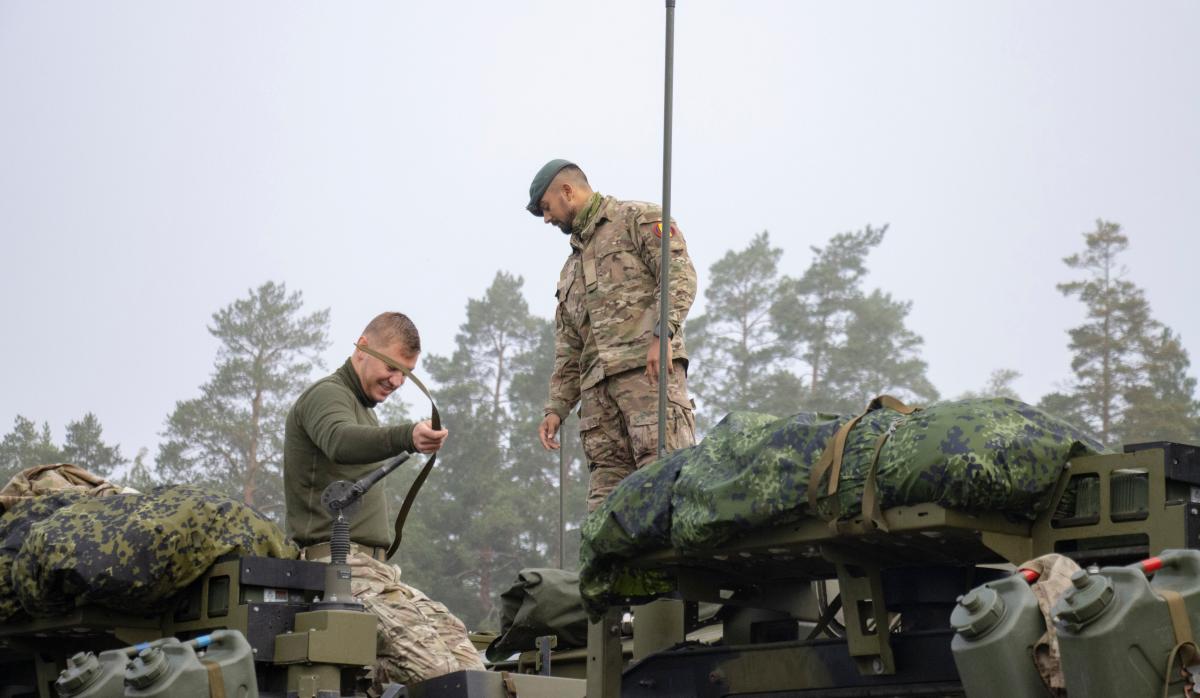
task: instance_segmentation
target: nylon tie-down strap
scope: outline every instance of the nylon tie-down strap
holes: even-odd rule
[[[420,472],[410,487],[395,521],[393,542],[386,553],[389,560],[398,549],[402,539],[403,526],[417,494],[428,476],[436,460],[436,451],[429,456]],[[388,366],[403,373],[406,379],[412,381],[430,401],[431,407],[431,426],[436,431],[442,429],[440,414],[427,387],[408,369],[389,357],[362,344],[356,344],[357,349],[381,361]]]
[[[845,448],[850,432],[862,418],[871,412],[881,408],[890,409],[906,416],[920,409],[906,405],[896,398],[886,395],[881,395],[871,400],[864,412],[845,422],[837,431],[810,472],[807,493],[810,510],[816,514],[821,482],[828,473],[827,496],[837,494]],[[883,520],[875,490],[875,473],[880,452],[891,431],[887,431],[877,439],[864,491],[863,513],[877,524]],[[836,534],[838,519],[842,512],[835,501],[832,505],[832,516],[830,527]]]

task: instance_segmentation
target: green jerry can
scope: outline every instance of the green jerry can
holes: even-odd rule
[[[951,614],[950,623],[956,632],[951,644],[952,654],[966,694],[971,698],[1046,698],[1048,692],[1033,660],[1033,647],[1045,631],[1045,622],[1029,583],[1021,574],[1015,574],[984,584],[959,597],[957,605]]]
[[[1164,695],[1181,698],[1185,695],[1185,686],[1180,657],[1173,656],[1175,648],[1184,638],[1177,638],[1177,631],[1189,635],[1200,619],[1200,550],[1167,550],[1158,557],[1124,567],[1107,567],[1093,573],[1082,570],[1072,576],[1072,586],[1053,607],[1067,695],[1094,698],[1126,698]],[[1181,599],[1185,612],[1172,619],[1167,597],[1176,595]],[[1165,694],[1163,685],[1169,680]]]
[[[80,652],[68,658],[66,667],[60,674],[54,684],[55,690],[60,698],[109,698],[123,696],[125,670],[129,657],[124,649],[105,651],[98,656],[92,652]]]
[[[240,698],[257,698],[258,692],[255,675],[252,649],[240,632],[229,630],[220,630],[182,643],[172,638],[145,646],[115,651],[128,653],[139,650],[124,669],[124,691],[114,695],[141,698],[161,698],[171,696],[198,696],[221,695]],[[221,680],[222,688],[217,690],[210,686],[211,680]]]

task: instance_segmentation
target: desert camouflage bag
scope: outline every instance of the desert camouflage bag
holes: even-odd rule
[[[295,559],[299,552],[278,527],[250,507],[227,497],[192,486],[162,486],[147,494],[124,494],[101,498],[87,498],[60,509],[31,526],[29,535],[17,556],[11,578],[23,609],[35,616],[59,615],[78,605],[95,604],[123,610],[135,608],[151,613],[167,608],[171,596],[199,577],[217,558],[230,553]]]
[[[107,496],[122,492],[122,488],[75,464],[62,463],[40,465],[27,468],[14,475],[0,491],[0,513],[10,508],[19,501],[49,493],[67,490],[77,491],[94,496]]]
[[[858,417],[805,413],[782,419],[754,413],[731,413],[696,446],[673,453],[629,476],[582,525],[580,589],[591,613],[599,612],[598,599],[645,599],[673,590],[673,581],[666,573],[622,564],[627,559],[669,545],[688,552],[715,547],[744,532],[814,516],[833,522],[863,513],[864,498],[870,505],[867,517],[886,527],[878,513],[889,507],[929,502],[966,511],[993,511],[1029,521],[1044,510],[1066,462],[1075,457],[1104,451],[1103,446],[1081,431],[1029,405],[1005,398],[964,400],[912,411],[890,398],[878,398]],[[840,431],[844,431],[837,467],[821,462]]]

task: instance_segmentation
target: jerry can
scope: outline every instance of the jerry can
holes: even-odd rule
[[[130,659],[124,650],[111,650],[102,653],[98,656],[92,652],[80,652],[68,658],[66,667],[60,674],[54,684],[55,690],[60,698],[118,698],[123,695],[125,667]]]
[[[1200,550],[1167,550],[1159,557],[1124,567],[1106,567],[1092,574],[1083,569],[1072,576],[1072,586],[1054,606],[1061,660],[1068,695],[1121,698],[1164,695],[1164,683],[1169,679],[1167,696],[1182,698],[1185,694],[1185,683],[1180,672],[1182,668],[1178,659],[1167,676],[1167,662],[1179,640],[1168,605],[1160,591],[1174,591],[1182,597],[1188,625],[1200,629]]]
[[[1049,694],[1033,660],[1033,648],[1045,631],[1045,621],[1028,581],[1018,573],[984,584],[959,597],[957,605],[951,614],[950,623],[956,632],[951,644],[952,654],[966,694],[971,698],[1044,698]]]
[[[257,698],[258,693],[254,663],[253,651],[249,643],[240,632],[231,630],[219,630],[204,638],[198,638],[190,643],[203,652],[199,657],[211,681],[218,674],[210,667],[217,666],[224,688],[223,695],[229,698]],[[217,694],[210,689],[209,695]]]
[[[125,688],[124,696],[135,696],[141,698],[165,698],[169,696],[207,696],[208,682],[206,670],[197,658],[193,647],[172,638],[171,641],[142,648],[126,667],[124,681]]]

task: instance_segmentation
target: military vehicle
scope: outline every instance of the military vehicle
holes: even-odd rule
[[[700,556],[667,548],[638,558],[636,565],[668,572],[676,581],[678,603],[660,601],[634,610],[634,661],[623,666],[618,634],[621,609],[614,607],[589,628],[587,696],[795,696],[830,698],[848,696],[968,696],[950,648],[956,633],[949,620],[959,598],[981,584],[1013,575],[1014,566],[1047,553],[1060,553],[1090,568],[1137,563],[1165,549],[1200,549],[1200,447],[1170,443],[1128,445],[1123,453],[1086,456],[1070,461],[1054,490],[1052,506],[1031,523],[986,513],[968,513],[930,504],[896,507],[883,511],[889,531],[877,529],[861,515],[832,530],[824,521],[811,520],[754,533]],[[1051,695],[1044,687],[1023,688],[1014,681],[1021,667],[1000,663],[1004,655],[991,651],[965,657],[969,673],[987,676],[996,688],[994,695],[1021,696]],[[723,642],[712,646],[683,642],[687,607],[698,600],[725,604]],[[1095,639],[1096,660],[1142,650],[1125,646],[1142,622],[1173,635],[1164,615],[1140,619],[1134,615],[1124,618],[1123,636]],[[1147,680],[1162,688],[1169,644],[1149,663],[1158,673]],[[1072,694],[1069,683],[1067,695],[1131,695],[1095,684]],[[1185,696],[1182,679],[1172,677],[1169,695]],[[1200,620],[1200,602],[1187,598],[1187,614]],[[1085,637],[1073,651],[1086,656],[1090,651]],[[837,594],[830,601],[826,583],[836,581]],[[1017,640],[1027,659],[1032,643]],[[971,695],[992,695],[972,687]]]
[[[588,629],[588,648],[550,654],[548,645],[487,672],[459,672],[394,691],[409,696],[584,696],[594,696],[965,696],[984,676],[1009,695],[1039,695],[1014,684],[1017,667],[994,664],[1003,654],[994,648],[956,657],[951,649],[957,635],[949,620],[961,597],[986,582],[1003,597],[999,581],[1012,578],[1013,566],[1046,553],[1060,553],[1087,567],[1134,564],[1166,549],[1200,548],[1200,448],[1168,442],[1128,446],[1123,453],[1084,456],[1070,461],[1055,486],[1050,507],[1033,522],[927,504],[884,508],[885,531],[860,514],[833,527],[815,518],[751,533],[701,554],[662,549],[638,557],[633,564],[670,575],[677,589],[669,598],[634,607],[630,624],[622,604],[614,604]],[[246,557],[220,561],[182,593],[170,613],[155,615],[82,607],[62,617],[0,626],[0,696],[54,696],[60,675],[69,679],[57,691],[71,696],[71,676],[83,672],[82,652],[100,653],[162,638],[192,639],[230,628],[244,636],[259,695],[316,696],[352,695],[361,690],[358,679],[374,657],[374,620],[347,602],[343,565]],[[721,604],[719,633],[710,628],[708,642],[685,639],[696,627],[695,606],[701,602]],[[1076,652],[1088,652],[1089,641],[1106,654],[1119,650],[1123,637],[1075,637]],[[325,500],[344,513],[362,483],[344,483]],[[1129,585],[1111,572],[1095,577],[1127,597]],[[986,609],[959,625],[959,642],[982,623]],[[1122,621],[1130,638],[1139,619],[1126,613]],[[1184,696],[1183,681],[1174,681],[1169,695]],[[622,628],[631,625],[633,641],[622,642]],[[1092,685],[1084,695],[1111,695]],[[1162,615],[1145,622],[1169,627]],[[1200,617],[1189,596],[1187,613]],[[1018,656],[1030,643],[1017,640]]]

